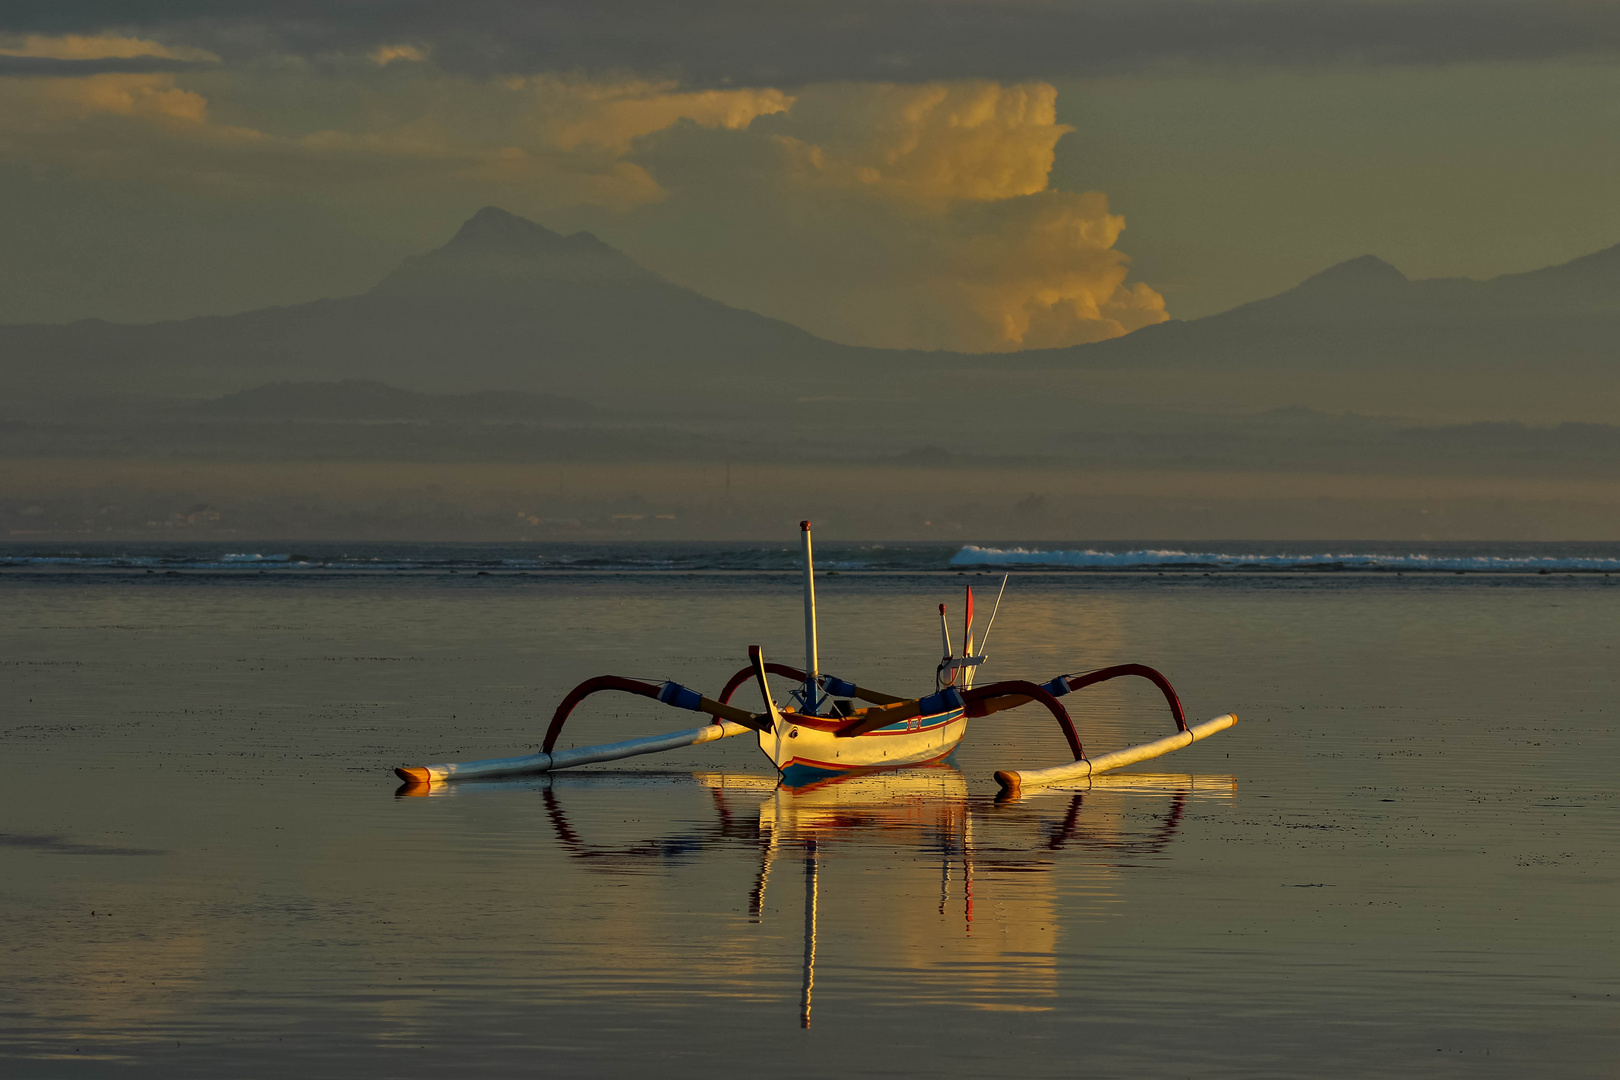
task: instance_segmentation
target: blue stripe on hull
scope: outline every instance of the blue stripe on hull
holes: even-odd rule
[[[857,774],[887,772],[933,765],[950,760],[957,750],[957,746],[952,746],[949,751],[934,759],[890,766],[861,766],[844,769],[830,769],[794,762],[780,772],[781,785],[791,788],[803,788],[830,779]]]
[[[845,740],[833,741],[826,733],[818,733],[784,755],[787,764],[780,767],[783,782],[790,787],[801,787],[831,777],[856,772],[885,771],[932,763],[947,758],[955,751],[965,730],[950,732],[943,730],[964,723],[963,710],[956,710],[910,719]],[[845,748],[844,764],[832,750],[833,745]],[[765,733],[760,733],[760,743],[770,756]],[[938,733],[932,740],[927,737],[932,733]]]
[[[795,762],[781,772],[781,783],[788,787],[803,787],[833,777],[843,775],[854,770],[836,770],[819,768]]]

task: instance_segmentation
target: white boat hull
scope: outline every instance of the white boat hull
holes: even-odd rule
[[[796,722],[795,713],[784,713],[774,732],[758,734],[759,745],[790,786],[832,773],[861,769],[905,767],[939,760],[952,753],[966,732],[966,718],[961,708],[942,713],[915,717],[857,736],[840,738],[829,730]]]

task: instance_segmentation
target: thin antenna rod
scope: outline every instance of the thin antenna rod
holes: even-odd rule
[[[964,657],[972,655],[973,596],[971,586],[967,586],[966,593],[963,640],[964,646]]]
[[[811,522],[807,520],[801,522],[805,568],[804,591],[806,650],[805,681],[802,705],[808,715],[818,715],[819,700],[817,691],[819,675]]]
[[[1010,574],[1005,574],[992,613],[991,619],[987,625],[984,635],[979,644],[979,654],[984,655],[990,633],[993,628],[996,614],[999,610],[999,605],[1007,584]]]

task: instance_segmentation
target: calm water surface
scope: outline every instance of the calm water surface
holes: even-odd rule
[[[763,572],[276,574],[13,567],[0,576],[0,734],[8,780],[0,795],[0,1066],[7,1076],[414,1076],[452,1068],[490,1075],[768,1072],[781,1075],[1438,1076],[1614,1076],[1620,1067],[1616,862],[1620,590],[1604,575],[1028,574],[1009,585],[983,678],[1041,677],[1127,660],[1161,667],[1198,720],[1235,710],[1236,729],[1088,786],[997,802],[993,770],[1061,762],[1063,738],[1038,708],[978,719],[948,765],[787,793],[744,738],[535,780],[454,787],[431,797],[397,795],[392,765],[519,754],[537,746],[555,701],[584,676],[610,672],[718,690],[756,641],[776,660],[799,662],[801,623],[792,576]],[[822,668],[898,694],[930,689],[938,650],[935,605],[994,578],[939,573],[846,573],[821,582]],[[1152,687],[1111,684],[1067,698],[1089,748],[1112,750],[1170,730]],[[623,696],[591,699],[563,738],[581,744],[688,726],[688,716]]]

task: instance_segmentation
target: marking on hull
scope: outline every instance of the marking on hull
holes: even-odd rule
[[[936,764],[950,757],[958,747],[953,743],[936,756],[928,759],[888,765],[849,766],[836,764],[820,764],[802,759],[792,759],[781,771],[781,782],[792,789],[804,789],[817,783],[837,777],[927,766]]]
[[[850,739],[839,739],[830,733],[803,728],[799,732],[803,738],[798,747],[779,746],[775,755],[771,754],[762,735],[760,739],[762,747],[784,775],[792,768],[826,775],[861,770],[904,768],[941,760],[953,753],[965,734],[966,718],[962,710],[919,718],[918,729],[908,730],[909,720]],[[885,736],[881,743],[863,742],[875,735]],[[891,741],[896,736],[908,736],[907,743],[896,744]],[[845,752],[852,754],[848,760],[843,757]],[[784,760],[776,755],[787,755]]]

